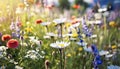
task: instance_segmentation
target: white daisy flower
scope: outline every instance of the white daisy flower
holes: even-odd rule
[[[54,19],[53,22],[55,22],[57,24],[61,24],[65,22],[66,20],[66,18],[61,18],[59,19]]]
[[[46,26],[52,23],[50,22],[42,22],[41,25]]]
[[[59,49],[64,48],[68,46],[69,46],[70,42],[58,41],[54,42],[56,43],[51,43],[50,46],[54,48],[61,48]]]
[[[109,52],[107,51],[101,50],[103,51],[99,51],[99,55],[101,56],[109,54]]]

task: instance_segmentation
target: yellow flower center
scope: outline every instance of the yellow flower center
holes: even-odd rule
[[[73,33],[72,37],[78,37],[78,34],[77,33]]]
[[[65,25],[67,28],[71,26],[71,23],[66,23]]]
[[[59,44],[60,47],[64,47],[64,44]]]

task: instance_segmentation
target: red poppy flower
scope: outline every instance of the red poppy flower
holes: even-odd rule
[[[19,44],[19,42],[15,39],[10,39],[7,43],[7,47],[10,48],[17,48]]]
[[[78,5],[73,5],[73,8],[78,9],[81,7]]]
[[[5,41],[11,39],[11,35],[7,34],[6,34],[2,36],[2,41]]]
[[[38,24],[42,23],[42,20],[38,19],[36,22],[36,24]]]

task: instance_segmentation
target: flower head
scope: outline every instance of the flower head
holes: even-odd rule
[[[36,24],[39,24],[43,22],[41,21],[43,20],[39,19],[37,21],[36,19]]]
[[[108,53],[110,52],[106,51],[103,50],[99,52],[99,54],[100,56],[110,54]]]
[[[116,49],[117,47],[118,46],[114,45],[113,44],[112,49]]]
[[[44,56],[41,56],[37,51],[33,50],[29,50],[28,52],[27,50],[27,53],[25,57],[25,58],[29,58],[35,60],[35,59],[44,58]]]
[[[65,22],[66,20],[66,18],[61,18],[59,19],[54,19],[53,22],[55,22],[57,24],[61,24]]]
[[[15,69],[23,69],[23,67],[17,65],[16,64]]]
[[[11,35],[7,34],[6,34],[2,36],[2,41],[5,41],[11,39]]]
[[[112,21],[108,24],[112,27],[115,27],[116,25],[117,24],[113,21]]]
[[[50,24],[52,22],[42,22],[41,25],[46,26]]]
[[[10,39],[7,43],[7,47],[10,48],[17,48],[19,44],[19,42],[15,39]]]
[[[58,42],[60,41],[56,41],[55,43],[51,43],[50,46],[54,48],[61,48],[59,49],[64,48],[68,46],[69,46],[70,42],[66,42],[62,41]]]
[[[83,47],[85,51],[90,52],[92,52],[92,48],[90,46],[86,47],[88,46],[85,46]]]
[[[74,10],[75,9],[79,9],[80,7],[80,5],[75,5],[77,4],[73,5]]]

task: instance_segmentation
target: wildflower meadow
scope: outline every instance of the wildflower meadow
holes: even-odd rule
[[[120,69],[120,10],[119,6],[120,2],[119,0],[108,0],[108,2],[104,0],[0,0],[0,69]],[[106,3],[103,7],[102,3]]]

